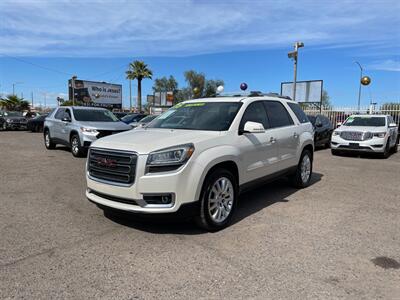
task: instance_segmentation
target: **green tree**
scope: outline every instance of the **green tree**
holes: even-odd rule
[[[218,86],[222,85],[222,86],[224,85],[224,81],[222,80],[218,80],[218,79],[216,80],[206,80],[206,82],[204,92],[204,97],[215,97],[217,93],[217,90]]]
[[[165,77],[158,78],[154,80],[153,89],[154,92],[167,92],[165,91],[173,92],[174,94],[177,92],[178,88],[178,83],[175,78],[171,75],[169,78]]]
[[[142,80],[147,78],[151,79],[153,74],[152,75],[152,71],[147,67],[149,66],[142,61],[137,60],[129,64],[129,70],[126,71],[126,78],[130,80],[137,80],[138,86],[138,94],[137,99],[139,112],[140,111],[142,110],[141,85]]]
[[[325,90],[323,90],[322,95],[322,106],[325,108],[331,108],[332,106],[330,101],[330,97],[327,91]]]
[[[18,97],[17,95],[9,95],[5,98],[0,99],[0,107],[9,111],[20,111],[29,110],[30,108],[30,102]]]
[[[191,92],[191,97],[189,98],[200,98],[202,97],[205,86],[205,80],[206,82],[205,76],[203,73],[199,73],[193,70],[189,70],[185,72],[184,71],[184,76],[189,88]]]

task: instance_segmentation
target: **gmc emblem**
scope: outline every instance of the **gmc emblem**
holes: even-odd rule
[[[117,166],[117,161],[113,159],[101,157],[97,157],[99,158],[96,158],[96,162],[97,166],[108,168],[116,168]]]

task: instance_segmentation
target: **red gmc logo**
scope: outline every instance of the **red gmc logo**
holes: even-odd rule
[[[96,160],[96,164],[99,166],[109,168],[116,168],[117,166],[117,161],[113,159],[106,158],[100,157],[99,156]]]

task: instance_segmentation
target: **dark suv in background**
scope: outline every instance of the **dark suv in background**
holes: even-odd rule
[[[322,147],[329,148],[332,134],[334,127],[330,121],[326,116],[320,115],[307,115],[308,118],[312,124],[314,129],[314,143],[315,147]]]

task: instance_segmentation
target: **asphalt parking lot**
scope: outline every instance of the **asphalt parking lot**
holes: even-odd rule
[[[121,216],[104,216],[103,212],[85,198],[84,159],[74,159],[69,151],[62,147],[52,151],[45,150],[41,134],[24,132],[0,132],[0,227],[0,298],[60,298],[83,299],[88,298],[155,299],[233,299],[246,298],[269,299],[318,299],[337,298],[360,299],[400,299],[400,152],[385,160],[372,157],[333,157],[328,149],[315,152],[313,184],[308,189],[294,190],[281,180],[242,195],[234,223],[231,227],[216,233],[206,233],[199,230],[190,222],[182,222],[128,219]]]

